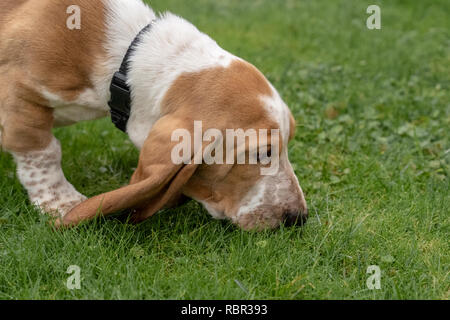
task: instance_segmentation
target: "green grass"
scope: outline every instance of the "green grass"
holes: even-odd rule
[[[303,228],[283,228],[272,232],[246,233],[228,223],[212,220],[199,204],[192,202],[175,210],[162,212],[136,227],[111,218],[63,232],[54,232],[39,213],[28,203],[26,194],[14,174],[15,166],[10,156],[4,153],[0,157],[0,298],[5,299],[217,299],[448,299],[450,294],[449,267],[449,240],[450,101],[449,97],[450,73],[450,3],[446,0],[420,1],[362,1],[358,0],[274,1],[159,0],[150,2],[157,10],[169,10],[188,18],[228,50],[254,63],[276,86],[292,110],[298,124],[297,136],[290,146],[291,161],[305,191],[311,214],[308,224]],[[90,196],[119,187],[127,182],[137,164],[138,153],[125,137],[105,119],[54,131],[63,144],[63,166],[67,177],[83,193]],[[367,5],[376,3],[382,8],[382,31],[370,31],[365,26]],[[65,287],[69,265],[81,266],[82,290],[70,291]],[[379,265],[382,271],[381,290],[367,290],[368,265]]]

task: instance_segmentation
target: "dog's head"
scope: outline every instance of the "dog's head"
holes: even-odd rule
[[[254,229],[275,228],[284,222],[288,224],[302,223],[307,218],[307,208],[303,193],[288,158],[288,143],[295,133],[295,122],[290,111],[277,92],[256,68],[241,60],[235,60],[230,66],[207,69],[200,72],[183,74],[172,85],[166,94],[162,106],[163,115],[152,128],[141,150],[139,163],[129,185],[120,189],[100,195],[86,201],[71,211],[64,219],[64,224],[69,225],[95,216],[99,209],[105,214],[131,208],[135,209],[133,217],[137,222],[146,219],[162,208],[171,204],[183,195],[201,202],[211,215],[217,218],[228,218],[245,230]]]

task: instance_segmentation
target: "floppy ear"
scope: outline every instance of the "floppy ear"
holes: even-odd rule
[[[138,209],[134,213],[133,220],[137,222],[144,220],[158,211],[166,204],[174,200],[180,196],[180,189],[184,186],[194,173],[198,166],[194,164],[174,164],[171,158],[172,149],[178,142],[171,142],[172,131],[182,128],[192,132],[192,127],[187,125],[186,121],[174,116],[166,115],[155,124],[145,142],[140,154],[138,166],[128,186],[106,193],[99,195],[85,201],[70,211],[57,225],[72,226],[100,215],[104,216],[125,209]]]

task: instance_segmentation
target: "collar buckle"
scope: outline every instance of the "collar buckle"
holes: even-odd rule
[[[126,82],[127,76],[120,72],[116,72],[111,83],[110,90],[111,94],[111,98],[108,103],[110,107],[112,121],[119,130],[126,132],[126,128],[128,120],[130,116],[131,102],[131,92]]]

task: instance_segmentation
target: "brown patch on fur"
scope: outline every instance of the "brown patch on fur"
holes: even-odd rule
[[[30,151],[41,150],[48,146],[51,142],[52,136],[51,130],[53,125],[53,119],[52,110],[34,104],[30,104],[16,99],[16,103],[14,106],[15,110],[11,110],[11,106],[2,106],[6,109],[4,114],[1,118],[5,117],[2,133],[2,139],[1,144],[6,150],[23,153]]]
[[[25,182],[25,186],[29,187],[36,186],[38,183],[38,181],[31,181],[26,183]]]
[[[90,79],[93,73],[93,66],[103,53],[103,43],[105,39],[105,8],[102,1],[82,0],[41,0],[39,1],[27,1],[21,6],[15,7],[13,12],[9,12],[9,22],[2,29],[2,40],[0,44],[0,52],[3,59],[10,59],[10,64],[14,64],[21,68],[26,67],[31,77],[32,88],[37,89],[35,85],[39,85],[69,101],[74,100],[84,89],[92,87]],[[66,11],[70,5],[78,5],[82,13],[82,26],[80,30],[68,30],[66,23],[69,16]],[[17,0],[1,0],[8,2],[14,2]]]
[[[6,150],[24,153],[30,151],[41,150],[48,146],[52,138],[53,111],[40,93],[43,88],[68,101],[74,100],[84,91],[93,86],[90,79],[96,71],[97,63],[104,55],[103,43],[105,39],[105,9],[103,1],[79,0],[41,0],[37,1],[25,0],[0,0],[0,82],[4,84],[0,89],[0,123],[2,131],[2,145]],[[66,23],[69,16],[66,11],[70,5],[78,5],[82,13],[82,30],[68,30]]]
[[[61,186],[62,188],[63,183],[62,182],[58,182],[54,184],[49,188],[51,189],[58,190]]]
[[[205,113],[212,120],[219,120],[223,119],[226,123],[233,124],[241,119],[244,126],[254,122],[262,117],[260,96],[265,95],[271,95],[272,91],[264,75],[257,70],[254,66],[246,62],[238,60],[233,62],[228,68],[218,67],[209,69],[195,73],[187,73],[182,75],[176,80],[167,93],[162,104],[162,112],[165,114],[172,113],[182,106],[191,114],[197,116]]]
[[[0,2],[0,31],[9,20],[10,19],[9,15],[16,10],[22,5],[28,1],[30,0],[3,0],[1,1]]]

